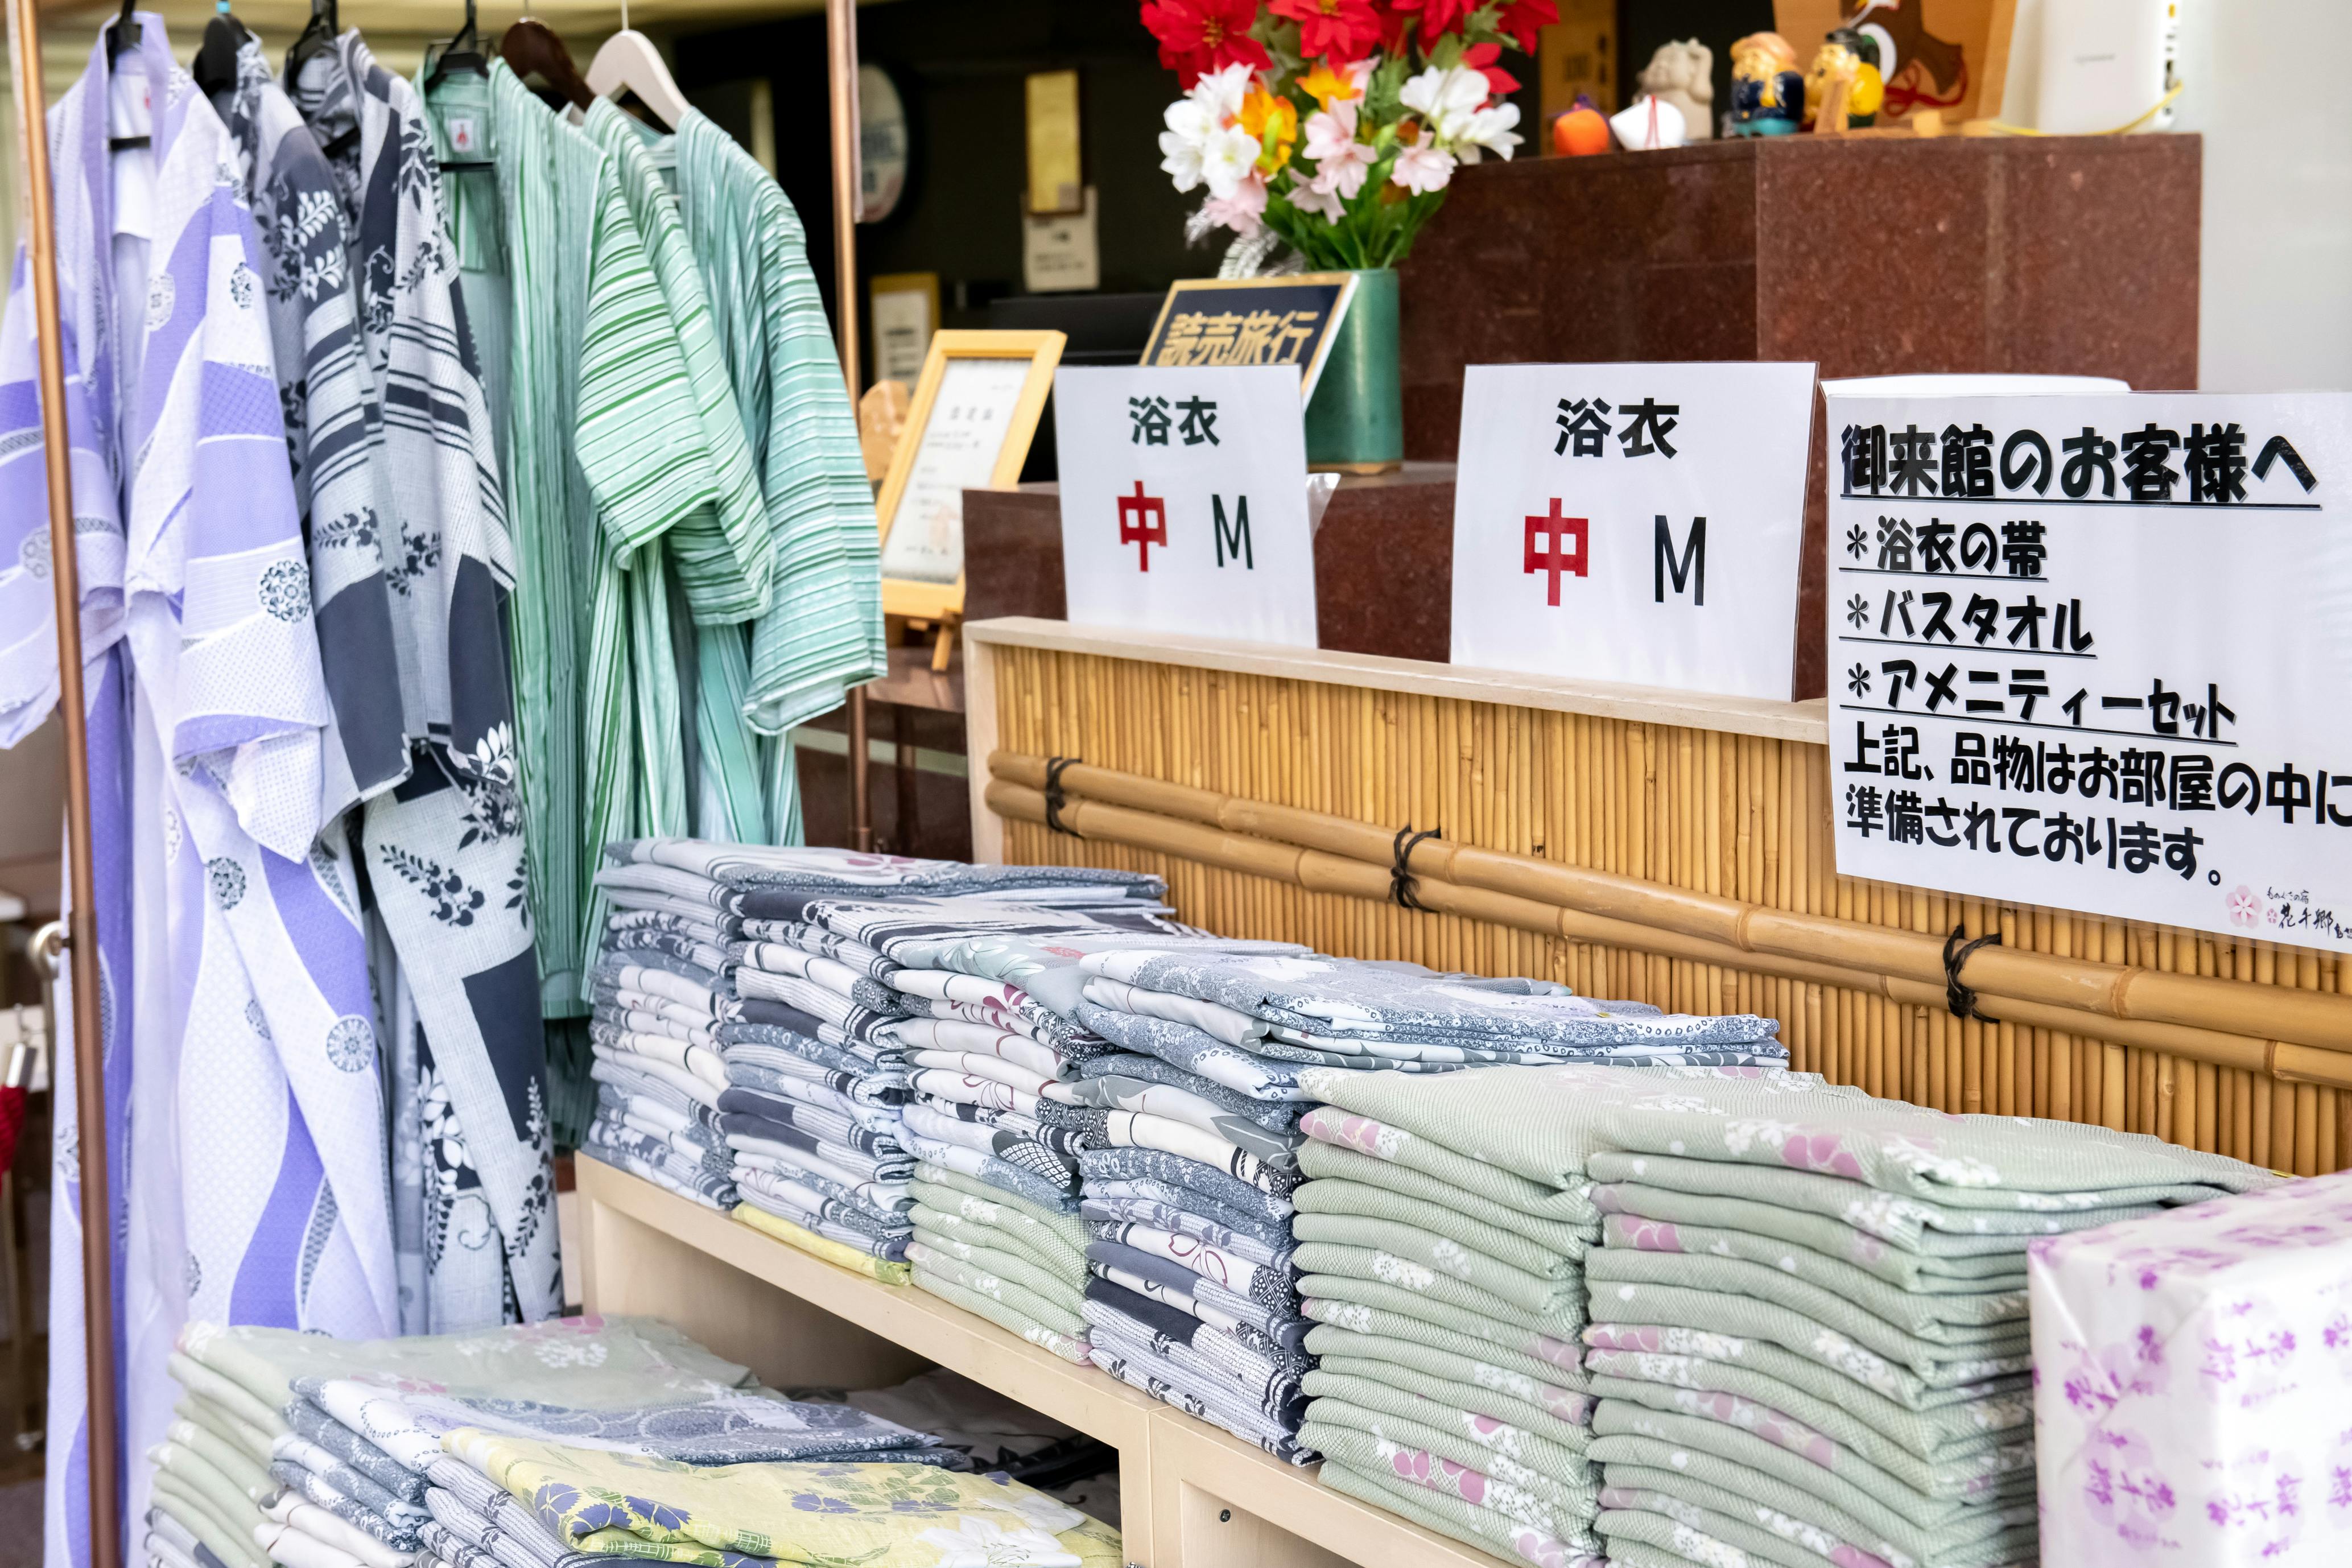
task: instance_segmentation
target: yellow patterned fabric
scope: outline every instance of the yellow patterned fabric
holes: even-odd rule
[[[891,1285],[905,1285],[910,1279],[910,1267],[905,1262],[880,1259],[816,1234],[747,1203],[730,1211],[738,1221],[835,1265]]]
[[[616,1452],[579,1449],[468,1427],[446,1434],[443,1447],[518,1499],[560,1540],[583,1552],[630,1556],[715,1568],[751,1568],[746,1558],[835,1568],[1118,1568],[1124,1560],[1118,1532],[1017,1481],[905,1464],[750,1464],[702,1468]]]

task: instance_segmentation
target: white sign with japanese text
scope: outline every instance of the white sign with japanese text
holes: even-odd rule
[[[1303,420],[1296,366],[1062,369],[1056,373],[1055,405],[1067,613],[1073,622],[1307,647],[1317,647],[1314,563],[1307,506]]]
[[[1814,368],[1810,363],[1475,365],[1465,372],[1454,516],[1451,660],[1459,664],[1783,700],[1790,696]]]
[[[1832,790],[1840,873],[1972,895],[2352,952],[2352,395],[2230,395],[2186,393],[1996,398],[1830,397],[1827,618]]]

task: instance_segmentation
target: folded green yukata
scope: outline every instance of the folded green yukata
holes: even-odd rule
[[[1486,1508],[1513,1521],[1564,1537],[1588,1533],[1597,1509],[1597,1488],[1569,1489],[1503,1456],[1481,1453],[1475,1447],[1422,1441],[1410,1423],[1396,1423],[1387,1431],[1330,1420],[1311,1412],[1300,1431],[1300,1440],[1332,1461],[1360,1470],[1387,1469],[1409,1476],[1419,1484]]]
[[[1557,1271],[1547,1277],[1505,1263],[1448,1237],[1400,1223],[1347,1215],[1301,1213],[1293,1219],[1294,1233],[1300,1244],[1321,1243],[1372,1251],[1417,1264],[1501,1299],[1538,1316],[1553,1315],[1580,1301],[1584,1293],[1576,1271],[1562,1259]],[[1307,1266],[1306,1247],[1301,1247],[1301,1266]]]
[[[1298,1155],[1301,1171],[1314,1181],[1327,1181],[1367,1205],[1390,1197],[1401,1203],[1345,1210],[1327,1206],[1322,1212],[1361,1212],[1376,1218],[1393,1218],[1477,1245],[1471,1237],[1480,1232],[1448,1229],[1449,1226],[1466,1221],[1514,1234],[1552,1255],[1576,1259],[1599,1235],[1598,1218],[1565,1220],[1549,1218],[1453,1185],[1414,1169],[1319,1140],[1302,1144]]]
[[[1304,1376],[1302,1385],[1309,1394],[1336,1396],[1370,1408],[1384,1408],[1380,1398],[1413,1396],[1459,1413],[1466,1419],[1502,1422],[1581,1454],[1590,1440],[1591,1398],[1498,1371],[1497,1378],[1544,1400],[1543,1404],[1485,1384],[1455,1382],[1391,1361],[1339,1354],[1324,1354],[1319,1365]]]
[[[1415,1343],[1454,1354],[1497,1361],[1500,1365],[1518,1365],[1576,1388],[1583,1385],[1582,1355],[1573,1337],[1518,1328],[1377,1282],[1330,1276],[1310,1276],[1301,1281],[1301,1313],[1318,1322]]]
[[[1407,1227],[1541,1280],[1572,1279],[1589,1243],[1576,1237],[1566,1248],[1549,1247],[1511,1230],[1347,1178],[1318,1178],[1301,1187],[1293,1198],[1298,1208],[1293,1225],[1310,1216],[1328,1222],[1322,1239],[1347,1240],[1349,1227],[1368,1237],[1382,1227]]]
[[[1318,1471],[1323,1486],[1385,1510],[1442,1535],[1536,1568],[1611,1568],[1599,1554],[1600,1541],[1587,1530],[1567,1538],[1510,1519],[1493,1510],[1407,1479],[1394,1465],[1360,1468],[1330,1459]]]
[[[1310,1289],[1309,1279],[1338,1278],[1384,1285],[1406,1296],[1510,1325],[1564,1338],[1572,1337],[1586,1321],[1582,1289],[1563,1289],[1556,1304],[1548,1310],[1532,1310],[1439,1272],[1432,1267],[1382,1249],[1310,1241],[1298,1247],[1296,1261],[1301,1272],[1300,1295],[1329,1293]]]

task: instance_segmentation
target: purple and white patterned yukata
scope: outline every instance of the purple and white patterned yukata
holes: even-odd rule
[[[175,1393],[164,1363],[188,1316],[371,1338],[398,1331],[378,1052],[352,868],[322,830],[336,802],[326,750],[331,721],[272,357],[258,241],[225,126],[172,56],[161,17],[141,12],[141,43],[110,63],[103,29],[85,73],[49,116],[90,737],[110,1159],[120,1286],[127,1521],[144,1516],[152,1478],[146,1450],[164,1435]],[[30,276],[20,254],[0,344],[0,743],[14,743],[45,719],[58,689]],[[50,1453],[45,1554],[53,1568],[88,1561],[79,1218],[69,1020],[61,1020],[52,1239]],[[110,152],[109,138],[138,135],[150,145]]]

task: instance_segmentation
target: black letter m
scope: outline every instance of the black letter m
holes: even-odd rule
[[[1233,559],[1242,560],[1246,569],[1254,570],[1254,549],[1247,511],[1245,496],[1237,496],[1234,519],[1229,527],[1221,496],[1213,494],[1217,564],[1220,568],[1226,564],[1229,552]]]
[[[1704,587],[1706,520],[1703,517],[1695,518],[1684,554],[1677,561],[1665,515],[1655,515],[1654,600],[1663,604],[1669,574],[1677,594],[1691,590],[1695,606],[1704,606]]]

